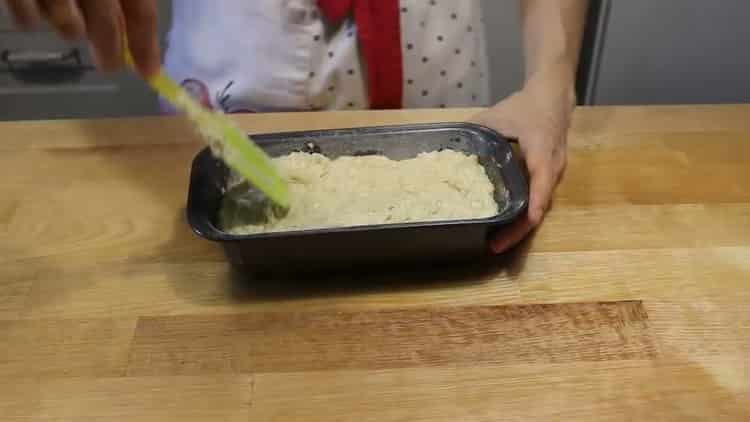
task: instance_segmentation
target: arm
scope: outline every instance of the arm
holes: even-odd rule
[[[526,83],[532,83],[537,79],[555,79],[571,90],[571,101],[575,104],[575,79],[588,4],[588,0],[521,0]]]
[[[521,0],[525,66],[525,81],[522,89],[474,118],[476,122],[492,127],[507,136],[518,139],[530,178],[530,200],[527,216],[499,234],[490,244],[495,253],[503,252],[514,245],[540,224],[549,205],[552,194],[562,175],[566,162],[567,133],[575,103],[575,79],[581,42],[589,0]]]

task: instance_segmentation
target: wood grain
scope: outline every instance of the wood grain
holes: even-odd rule
[[[664,353],[684,360],[706,362],[715,356],[722,356],[722,360],[716,361],[734,368],[738,376],[743,376],[746,380],[750,380],[750,361],[744,360],[750,352],[750,312],[747,312],[747,301],[740,298],[728,297],[716,301],[697,299],[688,302],[671,300],[651,301],[648,305],[649,312],[654,316],[650,319],[652,331],[659,339],[659,343]],[[725,379],[722,375],[716,379]]]
[[[39,269],[33,269],[24,263],[4,265],[35,279],[21,314],[22,318],[71,318],[121,316],[271,312],[287,309],[291,311],[358,310],[527,303],[614,301],[637,299],[721,299],[729,296],[750,299],[750,291],[746,288],[750,271],[750,247],[718,247],[714,248],[673,248],[556,252],[541,253],[518,251],[516,256],[492,260],[481,267],[427,270],[380,275],[341,275],[327,279],[245,280],[235,278],[221,258],[154,261],[148,260],[125,260],[110,262],[76,263],[68,256],[47,260]],[[534,250],[536,239],[527,246]],[[102,268],[106,268],[106,278],[101,275]]]
[[[750,168],[746,165],[750,157],[750,132],[734,133],[701,132],[697,133],[666,133],[634,135],[630,134],[612,134],[607,145],[572,146],[564,182],[555,196],[556,202],[579,205],[588,205],[594,203],[618,204],[676,204],[750,202],[750,185],[742,181],[750,180]]]
[[[0,402],[0,414],[4,421],[95,421],[109,420],[148,421],[160,422],[168,420],[191,421],[216,421],[247,422],[254,380],[251,376],[204,376],[200,377],[120,378],[69,378],[46,380],[24,380],[10,384],[6,380],[0,381],[0,389],[3,393],[3,398]]]
[[[185,316],[140,318],[131,351],[128,373],[134,375],[174,375],[221,372],[237,373],[254,372],[278,372],[333,369],[364,369],[456,365],[462,366],[492,363],[549,363],[573,361],[640,359],[652,359],[658,354],[649,333],[646,314],[640,302],[561,304],[490,307],[461,307],[442,309],[421,309],[355,313],[254,314],[206,317]]]
[[[218,260],[182,260],[161,262],[133,260],[106,263],[106,277],[101,276],[101,262],[79,265],[68,265],[69,270],[60,270],[58,263],[69,257],[47,261],[28,295],[22,318],[60,318],[155,315],[214,314],[266,312],[287,308],[298,311],[333,310],[352,310],[473,304],[481,299],[483,303],[510,303],[519,299],[518,285],[509,279],[502,279],[505,270],[489,271],[485,268],[460,268],[442,271],[434,270],[401,273],[394,279],[394,274],[374,275],[344,275],[318,280],[293,279],[285,280],[245,280],[234,277],[227,264]],[[464,291],[473,287],[479,290],[473,293]]]
[[[521,296],[523,301],[537,302],[542,300],[555,302],[581,300],[620,300],[632,297],[663,300],[676,299],[691,301],[697,299],[721,300],[730,297],[746,300],[750,295],[746,288],[750,273],[750,247],[727,247],[723,248],[697,248],[653,249],[543,254],[538,260],[534,254],[528,257],[521,286]]]
[[[251,420],[315,421],[342,420],[373,421],[458,421],[535,420],[573,421],[588,420],[647,420],[674,421],[722,419],[736,421],[748,420],[750,413],[746,404],[750,387],[746,380],[739,395],[716,384],[712,375],[689,363],[656,363],[652,361],[571,362],[563,364],[426,368],[378,371],[325,371],[316,373],[260,374],[256,377],[254,404],[251,413]]]
[[[30,290],[33,282],[29,280],[25,281],[5,280],[0,282],[0,319],[10,319],[17,318],[20,314],[25,305]]]
[[[569,136],[569,167],[543,226],[511,253],[464,267],[370,269],[310,279],[247,280],[231,272],[218,246],[193,236],[184,220],[189,162],[202,145],[189,125],[180,118],[0,122],[0,383],[0,420],[51,420],[412,421],[585,420],[750,420],[750,288],[750,105],[582,108],[577,109]],[[231,117],[253,133],[372,125],[466,120],[479,109],[262,114]]]
[[[7,268],[2,271],[3,276],[0,280],[0,320],[7,319],[13,319],[19,317],[26,304],[31,289],[35,278],[35,272],[29,268],[16,265],[12,268]]]
[[[126,369],[128,347],[134,335],[135,320],[115,320],[101,319],[79,320],[56,320],[0,321],[0,335],[4,345],[0,350],[0,377],[4,378],[79,376],[87,375],[100,376],[113,376],[124,375]]]
[[[533,244],[535,252],[601,251],[627,249],[661,249],[695,247],[700,248],[735,246],[750,246],[750,223],[750,205],[743,203],[725,203],[719,204],[690,203],[682,204],[640,205],[618,204],[593,207],[556,204],[534,238]]]

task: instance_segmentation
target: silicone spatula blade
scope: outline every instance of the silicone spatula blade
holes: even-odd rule
[[[289,192],[286,182],[277,171],[267,154],[260,148],[247,136],[227,117],[223,114],[208,110],[198,103],[179,85],[166,75],[161,68],[155,75],[145,78],[148,85],[192,120],[202,135],[206,138],[214,153],[231,169],[246,179],[259,190],[265,194],[272,202],[283,209],[289,209]],[[134,67],[132,57],[126,43],[125,45],[125,61],[129,66]]]

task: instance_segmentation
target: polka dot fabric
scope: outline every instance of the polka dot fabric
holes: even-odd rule
[[[308,94],[311,100],[309,108],[314,110],[333,109],[366,109],[369,103],[365,79],[356,36],[357,30],[352,18],[348,18],[336,29],[326,31],[325,25],[321,24],[321,33],[312,35],[313,44],[310,50],[311,60],[309,64],[311,71],[314,75],[310,80],[308,87]]]
[[[469,0],[400,0],[403,55],[404,59],[404,108],[425,108],[483,106],[489,103],[489,83],[486,70],[487,62],[483,26],[479,1]]]
[[[351,17],[336,25],[326,22],[315,0],[221,0],[222,7],[217,8],[202,0],[182,0],[173,3],[173,22],[165,63],[166,71],[176,79],[200,86],[204,103],[223,111],[240,110],[251,111],[368,109],[366,71],[358,44],[356,25]],[[408,108],[457,107],[487,105],[489,98],[489,85],[479,0],[399,0],[403,65],[403,107]],[[220,28],[215,27],[215,22],[221,22]]]

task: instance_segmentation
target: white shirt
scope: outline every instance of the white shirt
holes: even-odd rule
[[[174,0],[173,5],[173,23],[168,39],[165,67],[169,74],[210,107],[230,113],[296,110],[368,109],[366,67],[360,56],[355,23],[351,17],[335,27],[324,20],[315,0]],[[408,108],[432,108],[488,105],[489,100],[489,82],[484,31],[479,0],[400,0],[401,43],[403,60],[403,107]]]

